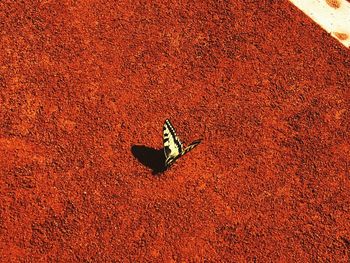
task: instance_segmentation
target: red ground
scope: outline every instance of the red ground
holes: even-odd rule
[[[193,1],[146,3],[152,1],[75,1],[63,3],[56,1],[6,1],[0,1],[0,173],[0,253],[2,262],[202,262],[348,262],[350,257],[350,177],[349,110],[350,62],[349,51],[315,24],[287,1]],[[132,147],[138,144],[153,148],[162,148],[162,124],[167,117],[171,119],[180,137],[186,142],[202,137],[204,141],[165,173],[156,176],[133,156]]]

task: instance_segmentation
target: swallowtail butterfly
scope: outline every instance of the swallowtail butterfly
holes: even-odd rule
[[[177,159],[185,154],[191,150],[198,145],[201,141],[201,139],[196,140],[194,141],[188,146],[184,148],[183,145],[180,140],[177,136],[174,128],[168,119],[167,119],[164,124],[163,129],[163,140],[165,159],[165,168],[167,168],[171,166]]]

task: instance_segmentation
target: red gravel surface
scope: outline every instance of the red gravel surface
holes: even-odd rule
[[[348,262],[350,257],[350,176],[349,113],[350,52],[287,1],[109,1],[5,1],[0,2],[0,262]],[[165,118],[170,118],[182,140],[188,143],[197,138],[204,138],[203,142],[164,173],[152,174],[152,162],[157,164],[158,149],[162,149],[162,126]]]

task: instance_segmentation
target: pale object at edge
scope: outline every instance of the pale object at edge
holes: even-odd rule
[[[323,28],[340,42],[348,48],[350,47],[350,3],[346,0],[288,0],[291,2]]]

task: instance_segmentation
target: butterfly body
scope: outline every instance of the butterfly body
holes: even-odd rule
[[[186,147],[184,147],[180,140],[177,136],[174,128],[168,119],[167,119],[164,124],[163,129],[163,143],[164,147],[165,163],[165,168],[167,168],[171,166],[176,160],[191,150],[198,145],[201,141],[201,139],[199,139],[194,141]]]

